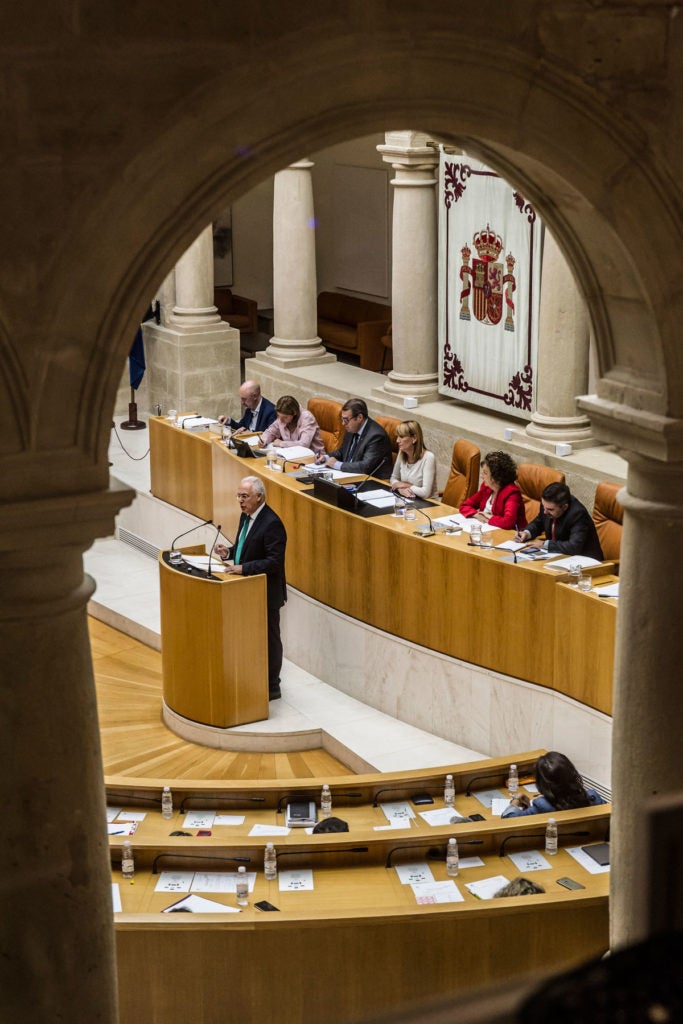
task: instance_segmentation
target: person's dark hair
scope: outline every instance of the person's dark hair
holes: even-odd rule
[[[555,751],[551,751],[537,759],[535,769],[536,783],[541,794],[557,811],[589,806],[590,800],[578,771],[572,762],[565,755]]]
[[[361,415],[366,419],[369,417],[367,405],[365,401],[359,398],[349,398],[342,407],[342,411],[351,412],[354,417]]]
[[[559,482],[554,482],[546,486],[542,491],[541,498],[560,506],[568,505],[571,499],[571,493],[569,488],[565,483]]]
[[[293,416],[290,426],[295,426],[298,422],[301,410],[298,401],[292,396],[286,395],[280,397],[277,401],[275,409],[279,413]]]
[[[519,876],[500,889],[494,894],[494,898],[499,898],[519,896],[524,896],[533,894],[544,893],[545,889],[540,885],[526,878]]]
[[[487,454],[484,458],[482,464],[488,466],[491,476],[495,483],[501,488],[506,486],[515,482],[517,474],[517,466],[513,458],[508,454],[502,451],[494,451]]]
[[[313,828],[313,834],[334,833],[349,832],[348,823],[337,817],[329,817],[318,822]]]

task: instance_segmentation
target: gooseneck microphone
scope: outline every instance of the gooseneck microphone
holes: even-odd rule
[[[354,495],[356,499],[356,504],[360,500],[359,495],[360,490],[368,480],[379,469],[386,459],[386,455],[383,455],[381,458],[369,473],[367,473],[357,485],[355,485]]]
[[[185,423],[189,420],[202,418],[201,414],[191,414],[182,418],[181,425],[181,429],[185,430]]]
[[[175,550],[175,547],[178,540],[192,532],[204,526],[209,525],[214,525],[212,519],[208,519],[193,526],[187,530],[183,532],[174,539],[171,546],[171,551]]]
[[[545,839],[545,831],[544,832],[533,834],[511,834],[505,837],[502,841],[499,850],[499,855],[501,858],[505,856],[505,848],[508,842],[513,840],[528,839]],[[567,837],[583,837],[590,836],[590,831],[560,832],[558,831],[558,838],[562,836]]]
[[[415,507],[415,511],[426,518],[429,524],[429,529],[426,533],[424,530],[416,530],[414,535],[425,537],[435,536],[436,534],[432,521],[428,514],[419,508]]]
[[[394,854],[402,850],[413,850],[422,849],[421,845],[416,844],[406,845],[408,844],[395,847],[388,852],[385,863],[387,869],[391,867]],[[458,846],[469,845],[483,845],[483,839],[458,839]],[[441,855],[441,851],[430,844],[427,855],[431,859],[438,859]],[[447,848],[447,844],[444,848],[444,855]]]
[[[223,527],[219,524],[216,529],[216,535],[212,544],[209,550],[208,562],[207,569],[207,579],[215,579],[211,575],[211,560],[213,552],[222,528]]]

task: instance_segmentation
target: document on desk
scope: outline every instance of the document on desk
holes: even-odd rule
[[[191,811],[186,814],[183,823],[183,827],[194,828],[212,828],[215,820],[215,812],[209,811]]]
[[[488,878],[469,883],[465,883],[465,888],[473,895],[479,899],[492,899],[499,890],[508,884],[510,880],[506,877],[502,875],[497,875]]]
[[[141,811],[122,811],[119,814],[116,820],[119,822],[140,822],[144,820],[147,812]]]
[[[245,820],[245,815],[223,814],[217,812],[214,822],[214,826],[238,826],[243,824]]]
[[[194,871],[162,871],[155,887],[155,892],[189,892],[194,876]]]
[[[237,872],[210,872],[195,872],[190,888],[190,892],[217,893],[236,893]],[[244,876],[247,880],[250,892],[253,892],[256,879],[256,871],[246,872]]]
[[[107,822],[113,822],[120,812],[122,808],[111,807],[107,806],[106,811],[106,818]]]
[[[462,870],[470,868],[484,866],[484,862],[482,858],[478,856],[470,856],[466,857],[460,857],[459,862],[459,869]]]
[[[401,884],[412,884],[433,883],[435,880],[430,867],[426,862],[412,862],[398,865],[395,865],[395,870]]]
[[[294,461],[305,458],[308,458],[314,455],[313,449],[300,445],[292,445],[294,446],[279,447],[268,446],[268,450],[277,457],[289,461]]]
[[[531,850],[527,851],[519,851],[514,853],[508,854],[509,858],[521,873],[550,869],[551,865],[545,857],[538,850]]]
[[[420,905],[439,904],[447,903],[464,902],[464,897],[459,890],[455,882],[451,880],[420,883],[410,883],[416,898],[416,902]]]
[[[280,892],[299,891],[310,891],[314,890],[313,872],[312,869],[293,869],[278,872],[278,886]]]
[[[494,798],[491,803],[491,810],[492,816],[500,817],[509,806],[510,805],[510,801],[508,797]]]
[[[255,824],[251,829],[248,836],[284,836],[289,834],[291,830],[289,826],[283,826],[272,824]]]
[[[609,872],[610,868],[610,864],[600,865],[579,846],[577,847],[567,847],[566,850],[577,862],[591,874],[599,874]]]
[[[332,469],[324,465],[317,465],[310,463],[301,468],[307,475],[314,476],[323,473],[327,473],[331,474],[333,480],[348,479],[359,476],[359,474]]]
[[[358,497],[364,503],[377,508],[393,508],[395,503],[395,498],[392,492],[388,492],[383,489],[374,489],[376,490],[363,491],[359,492]]]
[[[229,906],[195,895],[190,895],[165,908],[161,911],[164,913],[185,912],[196,913],[240,913],[240,908]]]
[[[556,560],[543,568],[559,572],[567,572],[572,565],[578,564],[583,568],[601,565],[600,560],[584,555],[574,555]]]
[[[612,584],[594,589],[594,593],[599,597],[607,598],[608,597],[619,598],[619,582],[617,582]]]
[[[400,822],[405,825],[406,821],[410,824],[410,820],[416,816],[409,803],[404,801],[393,801],[395,802],[380,803],[380,807],[389,822],[392,826],[394,821]]]
[[[516,552],[525,547],[527,542],[516,542],[512,540],[508,540],[499,544],[495,545],[495,550],[500,550]]]
[[[451,819],[455,818],[467,822],[468,820],[457,811],[455,807],[446,807],[425,811],[419,812],[419,816],[428,824],[433,827],[447,825],[452,823]],[[454,823],[458,823],[457,819]]]
[[[491,790],[474,791],[472,794],[477,800],[481,804],[486,808],[491,809],[493,799],[505,799],[505,794],[496,788]]]
[[[209,567],[209,555],[184,555],[183,558],[185,562],[194,568],[204,571],[208,571]],[[229,566],[216,555],[211,556],[210,565],[211,572],[222,573],[227,572]]]
[[[112,883],[112,897],[113,913],[122,913],[122,904],[119,883]]]
[[[130,836],[134,835],[138,827],[138,822],[107,822],[107,829],[108,835],[121,836]]]

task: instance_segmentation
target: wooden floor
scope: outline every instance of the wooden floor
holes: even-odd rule
[[[104,776],[119,775],[134,777],[220,780],[237,779],[279,779],[346,776],[352,773],[347,767],[321,749],[289,753],[239,753],[215,750],[182,740],[165,726],[161,717],[161,654],[91,617],[89,624],[99,714]]]

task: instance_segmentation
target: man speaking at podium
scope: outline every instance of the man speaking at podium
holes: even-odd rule
[[[280,678],[283,656],[283,649],[280,634],[280,610],[287,598],[285,572],[286,531],[280,518],[266,503],[265,487],[260,478],[249,476],[241,480],[237,496],[241,512],[235,543],[230,547],[217,544],[214,549],[223,561],[232,560],[234,564],[228,569],[228,573],[249,576],[265,574],[267,583],[268,660],[269,700],[281,698]]]

